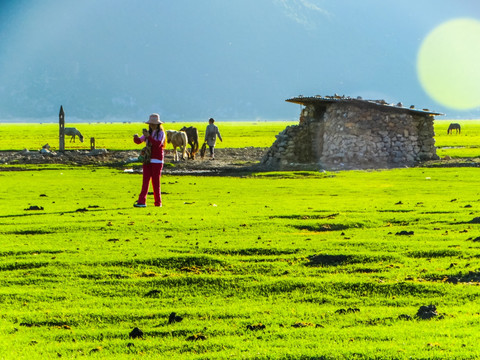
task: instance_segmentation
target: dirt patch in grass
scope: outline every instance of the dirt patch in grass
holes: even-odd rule
[[[269,255],[273,256],[280,255],[286,255],[295,254],[301,251],[300,249],[286,249],[264,248],[257,248],[235,249],[217,249],[211,248],[213,249],[205,249],[204,252],[210,254],[232,255],[245,256],[250,256]]]
[[[13,231],[9,233],[11,234],[20,235],[39,235],[50,234],[54,233],[53,231],[41,230],[21,230],[17,231]]]
[[[320,232],[339,231],[346,230],[352,228],[364,228],[363,224],[357,223],[353,224],[328,224],[306,225],[292,225],[297,229],[302,230],[306,230],[314,232]]]
[[[27,152],[25,151],[6,151],[0,152],[0,171],[12,171],[31,170],[31,168],[22,167],[22,165],[59,164],[77,166],[91,165],[124,168],[131,168],[139,172],[142,166],[137,160],[140,150],[136,151],[132,150],[124,151],[107,151],[94,155],[88,150],[75,150],[62,153],[52,154],[42,154],[36,151]],[[163,172],[179,174],[185,173],[191,175],[191,171],[206,173],[227,173],[231,172],[236,173],[240,171],[250,171],[252,168],[260,170],[259,163],[264,154],[269,149],[265,148],[246,147],[237,149],[229,148],[215,149],[215,160],[210,160],[208,156],[203,159],[199,156],[194,160],[189,159],[184,161],[176,162],[173,161],[173,151],[170,149],[165,150],[165,164]]]
[[[440,160],[428,161],[422,164],[422,166],[427,167],[440,167],[444,168],[459,167],[480,167],[480,158],[476,157],[477,158],[466,158],[450,159],[448,160],[444,159]]]
[[[303,220],[318,219],[334,219],[337,215],[338,217],[339,213],[332,213],[334,214],[324,215],[288,215],[270,216],[269,218],[274,219],[272,218],[287,219]]]
[[[67,330],[71,330],[71,326],[75,326],[77,324],[75,323],[66,323],[62,321],[24,321],[26,322],[22,322],[18,325],[26,327],[52,327],[59,328]]]

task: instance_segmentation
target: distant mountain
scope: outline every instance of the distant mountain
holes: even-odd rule
[[[454,112],[437,104],[425,94],[418,81],[416,73],[416,54],[422,38],[441,20],[467,9],[435,0],[416,2],[413,9],[402,2],[355,1],[349,0],[330,2],[319,0],[185,0],[169,1],[143,0],[139,2],[124,0],[43,0],[39,2],[20,0],[13,2],[2,2],[0,6],[0,119],[56,117],[61,104],[69,116],[81,119],[142,119],[151,112],[159,112],[163,118],[173,120],[199,120],[215,117],[227,120],[242,119],[295,119],[301,109],[283,100],[298,95],[331,95],[335,93],[355,97],[373,98],[445,112],[451,117],[480,116],[479,111]]]

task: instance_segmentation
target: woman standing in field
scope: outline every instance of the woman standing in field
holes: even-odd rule
[[[165,133],[159,114],[153,113],[145,124],[149,124],[149,130],[143,128],[143,134],[140,138],[137,133],[134,136],[134,142],[137,144],[146,143],[147,154],[149,154],[148,158],[144,159],[143,168],[143,182],[141,191],[137,201],[134,205],[134,207],[146,207],[146,200],[150,181],[151,179],[154,196],[154,205],[158,207],[162,207],[160,183],[161,173],[163,168]]]
[[[215,120],[212,118],[209,119],[209,124],[206,128],[205,137],[205,142],[208,144],[210,152],[210,157],[213,161],[214,159],[214,149],[216,142],[217,135],[221,142],[223,142],[223,141],[218,128],[216,125],[214,125]]]

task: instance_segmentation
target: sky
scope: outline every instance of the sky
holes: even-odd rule
[[[87,121],[145,121],[150,113],[159,113],[164,121],[207,121],[211,116],[220,121],[241,120],[296,120],[300,112],[299,106],[284,101],[292,97],[336,94],[367,99],[383,99],[390,103],[401,103],[446,114],[444,118],[459,119],[480,118],[480,42],[480,4],[475,0],[204,0],[2,0],[0,4],[0,121],[57,121],[60,105],[65,109],[66,120]]]

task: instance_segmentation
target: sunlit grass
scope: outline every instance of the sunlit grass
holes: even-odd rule
[[[479,335],[471,329],[479,324],[478,286],[480,279],[480,254],[478,224],[474,221],[480,201],[476,168],[434,169],[421,168],[380,171],[262,173],[240,178],[175,176],[165,175],[162,179],[164,208],[133,209],[132,205],[140,189],[141,175],[97,167],[77,168],[55,165],[36,170],[0,172],[0,280],[0,301],[2,305],[0,357],[36,359],[85,356],[118,359],[144,358],[219,359],[229,358],[260,359],[285,358],[297,359],[322,358],[331,359],[474,358],[479,355],[476,345]],[[417,320],[414,316],[421,305],[436,304],[440,317],[430,320]],[[131,339],[128,335],[137,326],[145,333],[143,339]],[[182,322],[167,324],[171,311],[183,317]],[[193,342],[186,339],[200,334],[205,337]],[[35,205],[44,210],[26,210]],[[266,328],[250,330],[259,324]]]
[[[112,150],[121,150],[138,149],[138,145],[134,144],[133,137],[135,133],[140,134],[146,125],[142,123],[80,123],[67,125],[79,129],[84,137],[84,144],[77,139],[75,143],[70,142],[70,137],[65,138],[65,149],[70,150],[81,149],[86,150],[90,149],[90,138],[95,138],[95,147]],[[255,122],[216,122],[224,141],[217,141],[217,148],[269,147],[275,142],[275,135],[282,131],[285,127],[293,124],[289,122]],[[0,124],[0,150],[20,150],[24,149],[39,150],[47,143],[51,146],[52,150],[59,150],[59,133],[58,124]],[[202,123],[164,123],[165,130],[179,130],[184,126],[196,126],[199,132],[199,142],[203,143],[206,125]]]
[[[435,124],[435,138],[437,149],[437,154],[441,157],[449,156],[453,158],[468,158],[480,156],[480,120],[440,120],[436,119]],[[79,128],[85,137],[85,143],[80,143],[77,138],[76,143],[70,143],[70,139],[66,138],[66,150],[90,150],[90,138],[94,136],[96,147],[112,150],[138,150],[138,146],[133,143],[132,138],[133,134],[140,133],[142,128],[146,126],[142,123],[81,123],[69,125]],[[288,126],[296,122],[217,122],[225,142],[217,142],[217,148],[269,147],[274,143],[276,135]],[[49,143],[53,150],[57,150],[59,146],[57,124],[0,124],[0,150],[21,150],[25,148],[31,150],[39,150],[44,144]],[[200,141],[202,143],[206,124],[198,123],[167,123],[164,128],[178,130],[184,126],[196,126],[199,131]],[[457,122],[461,124],[462,130],[461,134],[447,134],[448,125],[452,122]]]
[[[453,158],[465,158],[480,157],[480,120],[435,120],[435,144],[437,147],[437,155],[443,158],[448,155]],[[459,134],[455,133],[447,134],[447,130],[450,123],[454,122],[461,124],[461,133]]]

